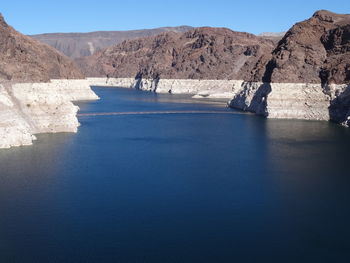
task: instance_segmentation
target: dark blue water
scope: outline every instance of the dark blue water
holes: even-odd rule
[[[109,116],[80,117],[81,126],[77,134],[59,134],[39,135],[39,140],[32,146],[0,151],[0,262],[231,262],[350,262],[350,130],[327,122],[268,120],[252,115],[194,114]],[[214,110],[229,111],[223,104],[192,100],[185,96],[161,95],[126,89],[96,88],[100,101],[79,104],[83,112],[194,110]]]

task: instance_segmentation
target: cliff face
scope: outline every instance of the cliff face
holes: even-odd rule
[[[223,28],[199,28],[183,33],[164,33],[157,36],[127,41],[99,52],[89,57],[79,59],[77,62],[87,76],[94,77],[131,77],[181,79],[249,79],[253,72],[256,76],[262,76],[263,65],[270,58],[270,54],[274,46],[273,42],[248,33],[236,32]]]
[[[181,26],[177,27],[164,27],[160,28],[139,30],[121,31],[101,31],[86,33],[54,33],[34,35],[30,36],[55,48],[64,54],[71,58],[76,58],[84,56],[89,56],[93,54],[97,51],[122,42],[126,40],[157,35],[164,32],[185,32],[192,29],[192,27],[186,26]]]
[[[35,138],[34,134],[52,132],[76,132],[79,125],[76,115],[78,108],[71,101],[78,100],[92,100],[98,98],[90,88],[87,80],[75,80],[84,77],[80,71],[71,60],[52,48],[17,32],[5,22],[2,16],[0,16],[0,148],[8,148],[13,146],[30,145]]]
[[[68,58],[61,54],[53,48],[29,37],[22,35],[7,24],[2,16],[0,14],[0,80],[20,82],[41,82],[48,81],[51,79],[56,79],[65,78],[70,79],[83,78],[84,76],[74,63]]]
[[[81,59],[79,63],[88,76],[98,76],[124,78],[137,77],[132,87],[160,92],[176,92],[193,93],[197,96],[233,96],[230,106],[254,112],[271,118],[287,118],[329,120],[349,125],[350,121],[350,15],[341,15],[322,10],[317,12],[309,19],[294,25],[278,43],[246,33],[234,32],[228,29],[200,28],[181,34],[169,33],[149,38],[127,41],[97,53],[93,56]],[[211,82],[198,82],[197,79],[218,79]],[[189,81],[181,81],[177,79],[186,79]],[[226,82],[221,80],[236,80]],[[131,81],[120,81],[127,83]]]
[[[266,70],[262,80],[265,82],[290,83],[317,83],[330,84],[334,83],[338,84],[349,83],[350,79],[350,15],[342,15],[322,10],[317,12],[308,20],[295,24],[286,34],[272,53],[272,58],[266,66]]]

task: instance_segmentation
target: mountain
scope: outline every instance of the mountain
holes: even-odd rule
[[[271,40],[277,43],[282,39],[286,32],[264,32],[260,34],[257,36],[263,37],[263,38]]]
[[[274,47],[274,42],[248,33],[237,32],[224,28],[216,28],[204,27],[193,29],[184,33],[167,32],[155,36],[126,41],[98,52],[91,56],[76,60],[83,71],[87,76],[134,77],[137,75],[146,78],[167,78],[190,79],[236,79],[249,78],[253,71],[256,75],[263,69],[256,66],[262,64],[261,60],[267,62]]]
[[[55,48],[71,58],[75,58],[92,55],[96,51],[100,50],[127,40],[143,37],[152,36],[165,32],[185,32],[193,28],[189,26],[181,26],[177,27],[164,27],[153,29],[122,31],[101,31],[86,33],[53,33],[34,35],[30,36]]]
[[[350,15],[333,13],[325,10],[321,10],[314,13],[312,17],[304,21],[295,24],[278,43],[265,67],[263,76],[255,74],[251,77],[250,82],[231,102],[230,106],[255,112],[267,116],[277,118],[292,118],[330,120],[350,127]],[[251,82],[259,80],[261,84]]]
[[[272,57],[266,66],[266,71],[263,80],[266,82],[305,83],[343,84],[350,82],[350,15],[337,14],[324,10],[319,10],[311,18],[296,24],[288,31],[272,53]]]
[[[57,50],[30,37],[23,35],[15,30],[6,23],[2,15],[0,13],[0,80],[24,82],[40,82],[63,78],[68,79],[83,78],[84,76],[81,72],[71,60],[58,52]]]

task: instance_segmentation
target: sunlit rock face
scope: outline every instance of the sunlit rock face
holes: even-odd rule
[[[324,93],[321,84],[291,83],[263,83],[245,82],[242,86],[241,90],[230,102],[231,107],[253,112],[271,118],[297,119],[318,120],[329,120],[329,113],[330,97]]]
[[[2,15],[0,13],[0,81],[25,82],[47,82],[51,79],[82,79],[84,76],[72,60],[60,53],[55,49],[32,38],[24,35],[18,32],[6,23]]]
[[[94,55],[76,60],[84,74],[88,77],[132,78],[141,79],[193,79],[222,80],[226,79],[230,80],[250,78],[252,72],[257,75],[261,74],[264,67],[264,63],[270,58],[270,54],[275,46],[274,42],[245,32],[236,32],[226,28],[216,28],[204,27],[194,29],[184,33],[169,32],[160,34],[156,36],[130,40],[97,52]]]
[[[261,84],[257,84],[253,78],[243,85],[242,90],[233,99],[230,104],[233,107],[251,111],[272,118],[289,118],[319,120],[331,120],[345,125],[349,125],[350,98],[349,93],[350,73],[350,15],[336,14],[325,10],[318,11],[309,19],[296,24],[288,31],[273,51],[271,59],[266,64]]]
[[[71,101],[98,99],[90,88],[88,81],[84,79],[84,76],[73,62],[53,48],[47,45],[19,33],[5,22],[4,18],[0,14],[0,148],[8,148],[13,146],[30,145],[35,139],[34,134],[52,132],[76,132],[79,125],[76,115],[78,108]]]
[[[49,83],[23,83],[0,85],[0,148],[9,148],[13,146],[31,145],[35,138],[34,134],[43,133],[70,132],[76,132],[79,124],[76,114],[79,108],[73,104],[72,101],[85,100],[93,100],[98,99],[97,95],[92,91],[86,80],[54,80]]]
[[[117,86],[132,87],[147,91],[191,94],[195,97],[218,97],[230,99],[229,106],[253,112],[271,118],[288,118],[318,120],[329,120],[348,125],[350,108],[348,85],[350,81],[350,15],[337,14],[324,10],[320,10],[307,20],[297,23],[276,43],[250,34],[231,31],[227,29],[199,28],[180,34],[172,33],[125,42],[98,52],[93,56],[82,59],[79,63],[85,73],[90,76],[108,77],[105,85],[110,85],[114,81]],[[119,78],[113,80],[108,78]]]

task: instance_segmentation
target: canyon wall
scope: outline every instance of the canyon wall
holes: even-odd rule
[[[349,127],[350,122],[350,111],[349,107],[350,103],[350,85],[338,84],[325,85],[312,83],[275,83],[253,82],[238,80],[212,80],[178,79],[155,79],[113,78],[88,78],[87,80],[91,86],[103,86],[127,88],[134,88],[142,90],[160,93],[187,94],[191,95],[195,98],[224,98],[229,100],[228,105],[233,108],[253,112],[268,118],[293,119],[318,120],[332,120]]]
[[[9,148],[13,146],[31,145],[35,139],[35,134],[42,133],[71,132],[76,132],[79,124],[76,114],[79,108],[73,104],[72,101],[85,100],[93,100],[98,99],[97,95],[91,90],[87,80],[54,80],[49,83],[19,83],[15,84],[7,83],[0,85],[0,148]]]
[[[89,83],[76,65],[70,59],[51,47],[27,36],[23,35],[8,25],[0,13],[0,148],[8,148],[13,146],[30,145],[35,139],[35,134],[53,132],[76,132],[79,125],[76,115],[78,108],[71,102],[78,100],[90,100],[98,98],[90,88]]]
[[[92,56],[81,59],[78,64],[87,76],[130,79],[119,85],[158,92],[181,93],[189,93],[197,97],[221,97],[231,99],[229,106],[253,112],[271,118],[287,118],[325,120],[330,120],[347,125],[350,108],[349,88],[350,78],[350,15],[337,14],[320,9],[310,18],[296,24],[278,41],[270,41],[254,35],[222,28],[197,28],[184,33],[166,33],[151,37],[124,42],[101,51]]]

